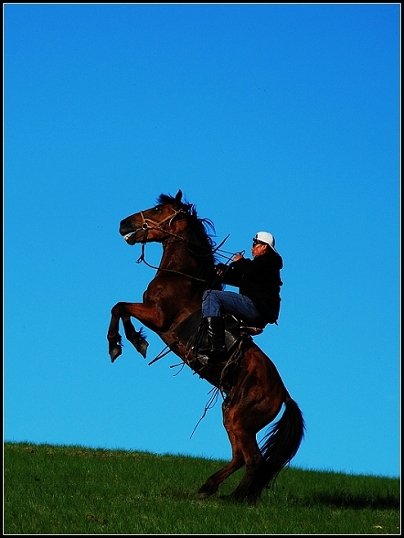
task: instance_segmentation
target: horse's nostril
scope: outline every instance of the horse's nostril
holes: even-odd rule
[[[120,223],[119,231],[122,235],[128,232],[127,226],[128,224],[128,220],[129,219],[125,218]]]

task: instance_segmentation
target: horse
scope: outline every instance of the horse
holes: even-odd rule
[[[176,196],[161,193],[154,207],[133,214],[120,222],[119,232],[128,245],[142,244],[142,254],[138,261],[145,261],[144,248],[147,243],[158,242],[162,244],[163,254],[155,275],[143,295],[143,301],[135,303],[119,302],[111,309],[111,319],[107,335],[110,359],[112,363],[122,354],[122,339],[119,325],[121,320],[126,338],[144,358],[148,345],[143,328],[136,330],[130,318],[135,318],[143,325],[157,334],[170,350],[195,372],[222,393],[223,399],[222,405],[223,423],[228,435],[232,450],[232,460],[208,478],[198,491],[198,499],[205,499],[216,493],[223,482],[233,473],[245,465],[245,473],[230,497],[231,501],[253,504],[260,500],[263,490],[273,486],[280,472],[295,456],[304,437],[305,425],[302,412],[287,390],[274,363],[254,342],[251,334],[245,333],[236,350],[229,359],[214,365],[206,365],[195,346],[190,346],[182,328],[201,309],[202,295],[206,289],[223,289],[216,275],[215,265],[218,250],[207,228],[215,229],[211,220],[199,218],[195,206],[182,199],[182,191],[178,190]],[[257,434],[266,427],[270,427],[258,446]],[[282,410],[280,418],[271,426]]]

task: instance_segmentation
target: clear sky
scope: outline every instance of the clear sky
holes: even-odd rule
[[[306,436],[292,465],[300,468],[397,477],[400,472],[400,30],[400,4],[5,4],[4,9],[4,151],[4,293],[4,419],[5,440],[182,454],[228,460],[231,454],[218,400],[190,437],[209,400],[211,386],[187,368],[170,367],[180,361],[172,352],[151,366],[147,364],[165,348],[163,342],[150,330],[147,361],[127,341],[119,360],[111,364],[106,337],[112,306],[119,301],[138,302],[156,271],[136,262],[142,247],[128,246],[118,232],[120,219],[153,206],[160,193],[175,195],[180,188],[202,217],[214,222],[217,242],[230,235],[223,249],[250,252],[252,235],[261,230],[272,232],[284,261],[280,326],[270,325],[255,341],[274,361],[290,393],[301,407],[307,426]],[[154,265],[160,261],[161,244],[147,245],[146,260]]]

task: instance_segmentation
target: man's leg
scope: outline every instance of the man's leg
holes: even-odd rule
[[[206,321],[207,331],[210,344],[210,349],[209,356],[213,362],[220,362],[224,360],[226,351],[225,340],[225,329],[223,316],[225,312],[230,312],[236,316],[260,325],[260,315],[251,300],[247,297],[234,292],[228,291],[209,290],[204,293],[202,301],[202,314]]]
[[[262,324],[260,318],[260,314],[251,300],[247,297],[235,292],[227,291],[208,290],[204,293],[202,303],[202,313],[204,317],[210,317],[223,316],[225,312],[229,312],[239,318],[252,323]]]
[[[215,362],[220,362],[226,359],[225,332],[223,313],[220,298],[221,291],[213,290],[209,290],[204,293],[202,301],[202,313],[206,323],[208,337],[210,345],[210,349],[208,353],[210,361]]]

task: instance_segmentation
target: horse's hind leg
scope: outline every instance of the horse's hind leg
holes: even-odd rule
[[[232,460],[227,465],[209,477],[201,488],[199,489],[198,494],[199,498],[204,499],[216,493],[221,483],[233,473],[240,469],[244,464],[244,459],[235,437],[231,432],[228,432],[229,438],[232,445]]]
[[[255,503],[259,498],[261,492],[264,486],[260,484],[259,477],[260,472],[259,472],[263,459],[256,440],[256,434],[253,432],[245,432],[239,437],[240,450],[242,451],[245,462],[246,470],[243,478],[231,496],[232,499],[237,502],[244,502]]]
[[[264,486],[261,481],[259,476],[263,458],[256,439],[257,428],[262,420],[259,413],[248,405],[243,406],[238,402],[232,405],[223,403],[223,409],[224,425],[229,437],[232,447],[232,459],[230,463],[208,478],[204,485],[199,489],[199,497],[204,498],[216,493],[221,483],[233,473],[245,465],[246,468],[244,476],[239,484],[231,496],[232,500],[239,502],[246,502],[253,503],[257,501]],[[256,425],[252,428],[251,423]],[[255,414],[256,420],[253,420]]]
[[[231,444],[232,450],[232,458],[230,462],[221,469],[209,477],[201,488],[200,488],[198,493],[200,498],[206,498],[217,492],[218,489],[222,482],[243,466],[245,462],[242,450],[235,431],[233,428],[233,422],[232,418],[233,414],[233,410],[229,405],[228,398],[222,403],[223,418],[223,422]]]

